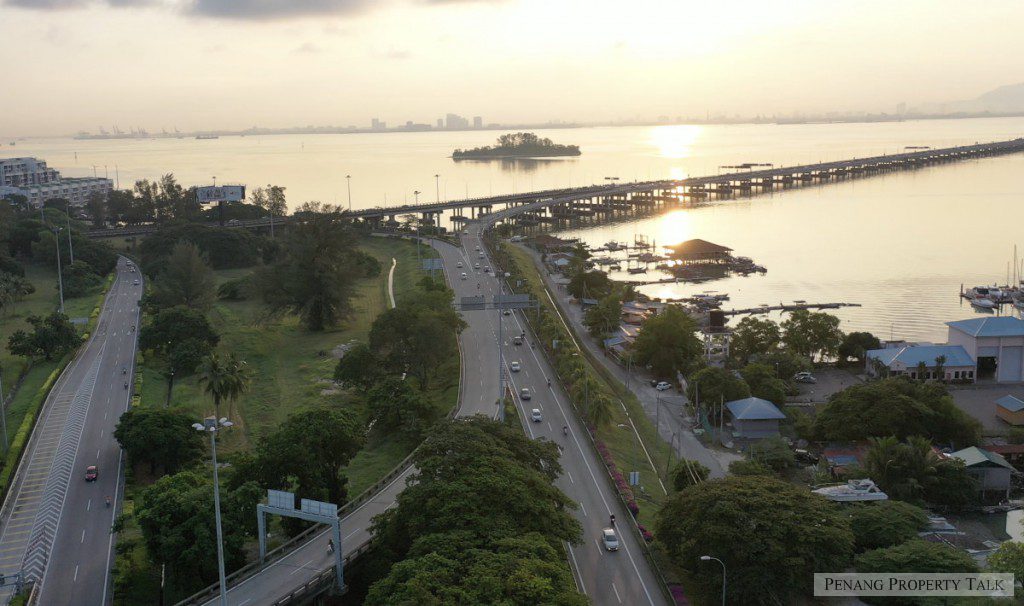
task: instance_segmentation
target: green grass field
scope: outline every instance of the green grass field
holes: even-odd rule
[[[17,380],[28,366],[30,362],[24,358],[10,354],[7,348],[8,340],[11,334],[20,329],[28,330],[30,327],[25,318],[32,315],[46,315],[58,308],[59,302],[56,271],[36,265],[26,265],[26,276],[36,288],[34,293],[0,313],[0,368],[2,375],[4,392],[8,394],[15,388]],[[22,420],[25,410],[35,393],[56,366],[57,360],[49,362],[40,361],[29,370],[8,407],[7,428],[9,437],[13,436]],[[65,300],[65,311],[70,318],[87,318],[99,299],[97,294]]]

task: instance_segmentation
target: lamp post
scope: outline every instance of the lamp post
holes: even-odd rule
[[[419,190],[415,190],[414,193],[415,200],[415,204],[418,205],[418,196],[421,192]]]
[[[2,430],[4,450],[5,454],[9,447],[8,440],[6,422],[6,398],[3,390],[2,373],[2,368],[0,368],[0,432]]]
[[[438,203],[440,202],[439,195],[439,174],[435,174],[435,184],[436,198],[436,202]]]
[[[345,178],[347,183],[348,206],[350,213],[352,209],[351,186],[351,175],[347,174]]]
[[[67,226],[69,245],[69,249],[70,261],[73,265],[74,262],[73,247],[71,235],[70,210],[70,202],[68,199],[66,210],[67,222]]]
[[[216,452],[216,434],[222,428],[232,427],[233,423],[224,418],[207,417],[200,423],[195,423],[191,426],[198,431],[208,432],[210,436],[213,467],[213,484],[215,504],[215,521],[218,559],[219,589],[221,606],[228,606],[223,547],[223,539],[220,510],[219,487]]]
[[[55,237],[55,241],[57,257],[58,278],[60,302],[60,313],[63,314],[65,310],[64,307],[63,286],[62,281],[62,271],[59,246],[59,232],[63,229],[55,226],[53,229]]]
[[[720,559],[710,556],[706,555],[702,555],[699,559],[701,561],[709,561],[713,560],[719,563],[722,569],[723,575],[722,586],[721,595],[722,593],[721,600],[722,606],[725,606],[726,602],[726,568],[724,563]]]

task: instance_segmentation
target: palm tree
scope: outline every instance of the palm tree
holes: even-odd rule
[[[603,394],[592,395],[589,400],[586,412],[588,418],[592,425],[596,428],[604,427],[610,424],[612,420],[614,402],[610,398]]]
[[[935,358],[935,374],[937,379],[941,382],[945,382],[945,378],[944,365],[947,360],[946,356],[940,355]]]
[[[215,352],[203,360],[199,373],[199,382],[204,388],[204,392],[212,396],[214,400],[215,416],[220,419],[219,407],[222,400],[232,401],[236,399],[248,388],[250,377],[245,362],[237,359],[235,355],[231,353],[225,360]]]

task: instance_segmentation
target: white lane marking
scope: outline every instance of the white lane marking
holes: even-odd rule
[[[241,602],[240,602],[238,606],[243,606],[249,602],[253,601],[252,600],[252,598],[248,598]]]
[[[596,539],[594,540],[595,544],[595,545],[599,552],[599,555],[603,555],[604,553],[599,541]]]
[[[611,585],[617,599],[620,604],[622,603],[621,597],[620,596],[615,586],[614,582],[612,582]]]
[[[571,484],[573,484],[575,483],[571,473],[568,469],[566,469],[566,473],[569,479]]]
[[[86,531],[83,529],[81,536],[81,538],[80,543],[84,543],[85,533]]]
[[[578,590],[581,593],[586,594],[586,590],[577,560],[576,560],[573,547],[568,543],[566,543],[568,551],[572,560],[572,566],[574,579],[576,582]]]
[[[90,498],[87,502],[87,511],[91,510],[91,500]]]
[[[97,450],[96,457],[97,461],[100,457],[101,451],[102,450],[98,448]]]
[[[73,582],[76,582],[79,569],[79,565],[76,565],[73,578]]]
[[[104,436],[105,430],[101,429],[100,437],[102,438]]]
[[[588,517],[584,506],[582,501],[579,502],[580,509],[584,517]]]
[[[359,532],[364,529],[358,529],[354,531],[343,537],[343,540],[346,540]]]
[[[289,574],[292,575],[304,570],[308,565],[312,564],[315,560],[316,559],[312,559],[307,562],[299,567],[298,567]]]

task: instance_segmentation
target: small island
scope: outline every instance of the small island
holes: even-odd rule
[[[453,152],[452,159],[457,160],[468,159],[473,160],[511,158],[533,158],[563,156],[577,156],[581,155],[579,147],[575,145],[566,145],[556,144],[547,138],[540,138],[533,133],[521,132],[501,135],[497,140],[497,145],[464,150],[458,149]]]

